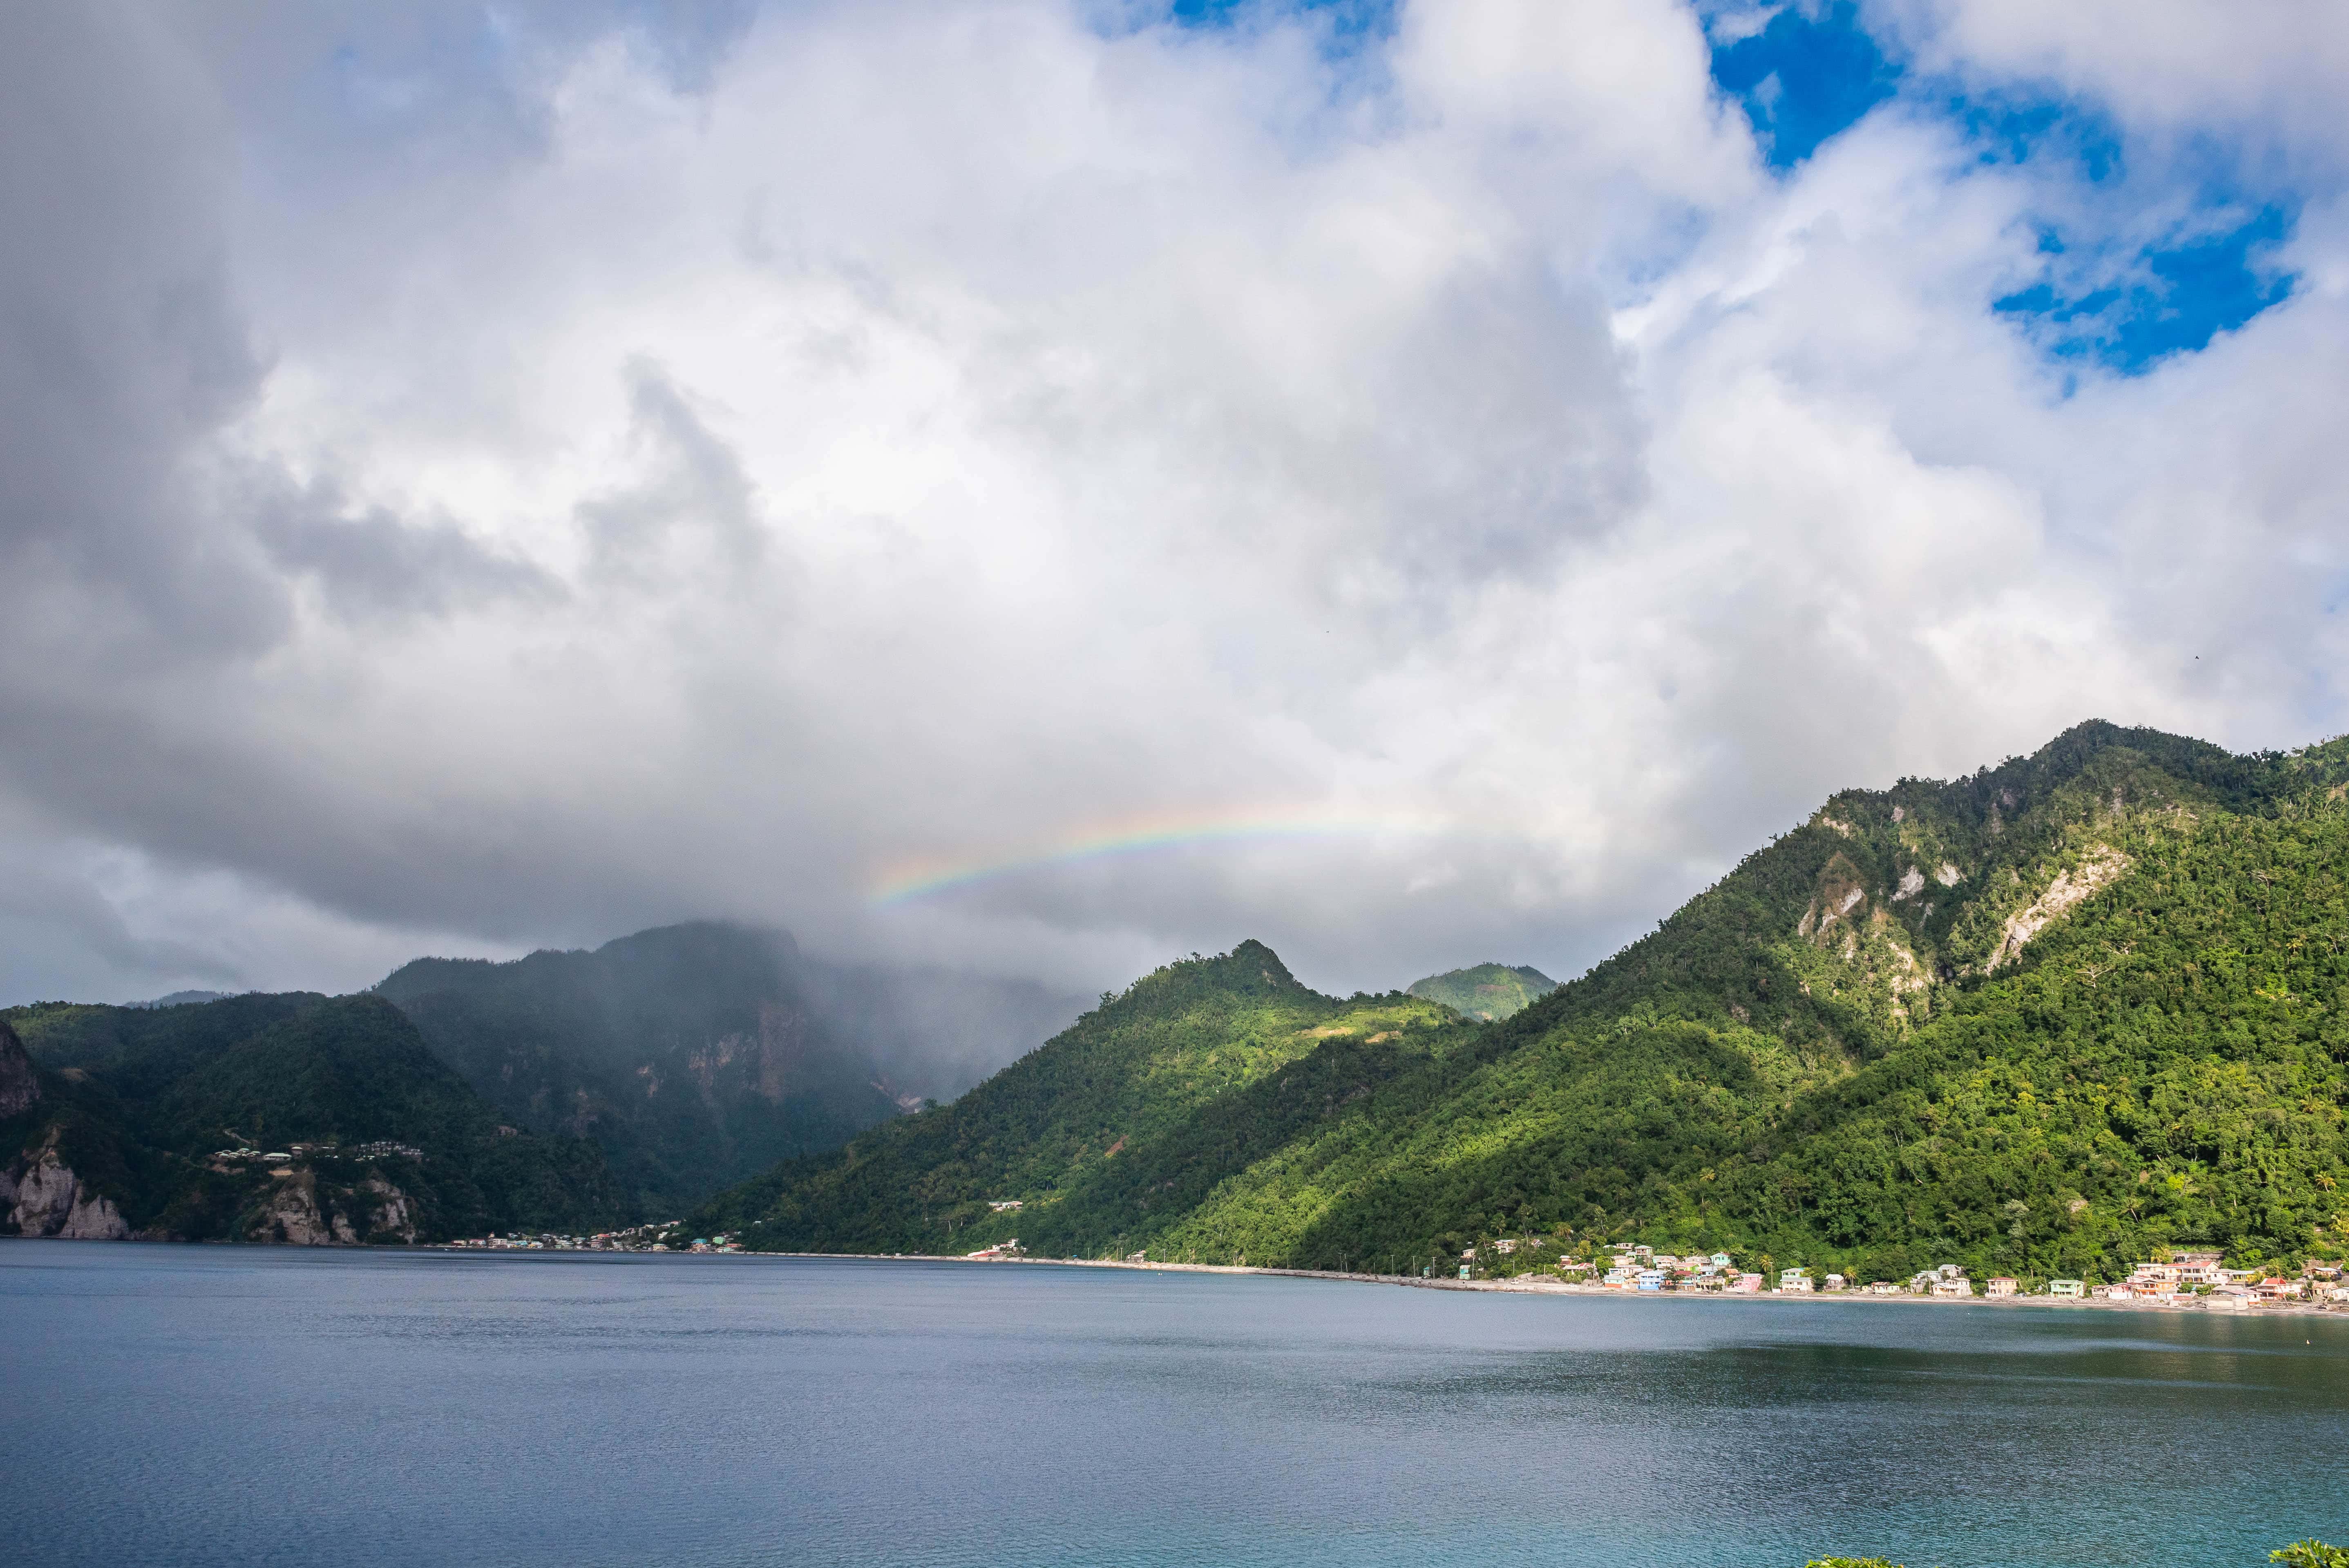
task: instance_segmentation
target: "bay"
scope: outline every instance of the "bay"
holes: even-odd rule
[[[2349,1538],[2349,1323],[1923,1303],[1543,1298],[1282,1278],[916,1262],[209,1248],[16,1241],[0,1243],[0,1492],[9,1562],[26,1564],[1599,1564],[1793,1568],[1831,1551],[1952,1567],[2264,1563],[2270,1547],[2310,1534]]]

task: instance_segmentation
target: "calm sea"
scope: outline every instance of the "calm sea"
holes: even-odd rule
[[[1875,1553],[1920,1565],[2261,1564],[2269,1547],[2313,1533],[2349,1539],[2349,1323],[1899,1304],[1542,1299],[1280,1279],[1039,1267],[577,1255],[491,1256],[0,1242],[0,1558],[14,1565],[80,1564],[1554,1564],[1798,1567],[1811,1554]]]

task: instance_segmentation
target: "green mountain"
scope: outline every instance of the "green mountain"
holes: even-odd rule
[[[1557,984],[1535,968],[1489,963],[1423,978],[1406,988],[1410,995],[1444,1004],[1467,1017],[1487,1022],[1511,1016],[1557,988]]]
[[[849,1251],[965,1250],[1019,1235],[1032,1252],[1330,1266],[1453,1259],[1482,1239],[1537,1233],[1573,1246],[1624,1239],[1889,1279],[1942,1262],[2025,1277],[2111,1277],[2163,1246],[2210,1245],[2248,1264],[2349,1245],[2349,742],[2251,757],[2158,732],[2086,723],[2033,754],[1961,779],[1841,793],[1622,952],[1500,1023],[1449,1024],[1417,998],[1336,1000],[1307,991],[1258,944],[1162,969],[954,1105],[867,1132],[837,1154],[792,1161],[713,1202],[698,1220],[740,1229],[751,1246]]]
[[[425,957],[405,965],[374,987],[410,1018],[427,1041],[515,1126],[596,1141],[636,1217],[664,1220],[789,1156],[836,1148],[859,1130],[900,1113],[901,1102],[861,1042],[845,1038],[811,995],[806,966],[787,934],[703,922],[650,930],[586,951],[542,951],[511,963]]]
[[[1442,1007],[1396,994],[1341,1002],[1303,987],[1267,947],[1251,941],[1217,958],[1191,957],[1157,970],[956,1102],[875,1128],[836,1153],[792,1161],[722,1197],[696,1217],[697,1227],[744,1231],[753,1246],[789,1251],[935,1251],[1024,1236],[1030,1247],[1092,1253],[1143,1243],[1204,1200],[1218,1176],[1275,1152],[1299,1131],[1381,1083],[1436,1059],[1474,1034]]]
[[[131,1007],[45,1004],[0,1012],[0,1233],[80,1237],[318,1242],[430,1241],[493,1228],[573,1229],[609,1220],[619,1204],[594,1144],[519,1133],[434,1055],[405,1016],[379,997],[252,995],[202,1004]]]

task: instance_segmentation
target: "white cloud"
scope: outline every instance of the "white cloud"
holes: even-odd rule
[[[173,363],[241,365],[243,393],[113,434],[171,459],[130,500],[121,551],[71,552],[57,529],[12,531],[0,789],[23,813],[0,839],[105,918],[5,981],[41,993],[44,973],[150,992],[205,966],[275,985],[305,962],[339,985],[418,944],[502,951],[707,913],[783,920],[812,948],[917,953],[1106,985],[1173,953],[1263,935],[1319,985],[1382,986],[1484,956],[1578,969],[1836,787],[1992,761],[2093,713],[2268,745],[2339,725],[2342,697],[2311,672],[2339,637],[2311,582],[2332,571],[2341,290],[2316,287],[2208,352],[2073,397],[1986,303],[2030,259],[2036,173],[1980,169],[1940,127],[1880,112],[1781,185],[1708,88],[1697,18],[1661,1],[1577,9],[1499,4],[1412,8],[1373,58],[1332,64],[1306,24],[1106,36],[1041,0],[957,8],[819,5],[764,16],[688,92],[667,57],[613,33],[516,43],[508,73],[409,126],[407,97],[324,93],[331,36],[157,34],[146,79],[86,61],[115,90],[233,97],[246,162],[222,176],[229,134],[150,126],[136,156],[219,225],[206,338],[121,349],[98,374],[140,387]],[[1127,824],[1247,810],[1402,826],[1100,859],[876,911],[864,892],[905,861],[985,861]],[[68,320],[168,286],[168,269],[76,295],[61,264],[20,260]],[[2296,243],[2312,279],[2340,270],[2338,227],[2313,218]],[[96,457],[56,480],[101,496]],[[449,120],[503,129],[452,148]],[[179,342],[254,346],[197,361]],[[97,622],[57,605],[140,605]]]

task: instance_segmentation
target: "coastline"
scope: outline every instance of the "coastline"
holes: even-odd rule
[[[1542,1296],[1648,1300],[1789,1303],[1808,1302],[1952,1307],[2031,1307],[2130,1313],[2211,1313],[2198,1300],[2191,1305],[2041,1296],[1968,1297],[1871,1294],[1853,1291],[1793,1293],[1641,1292],[1524,1276],[1495,1280],[1466,1280],[1265,1266],[1030,1257],[974,1258],[957,1254],[893,1254],[790,1252],[666,1253],[672,1257],[756,1259],[771,1258],[878,1263],[955,1264],[976,1267],[1022,1266],[1269,1276],[1438,1290]],[[2292,1301],[2220,1310],[2212,1314],[2228,1317],[2349,1316],[2349,1307]],[[423,1250],[491,1257],[506,1253],[436,1244]]]

